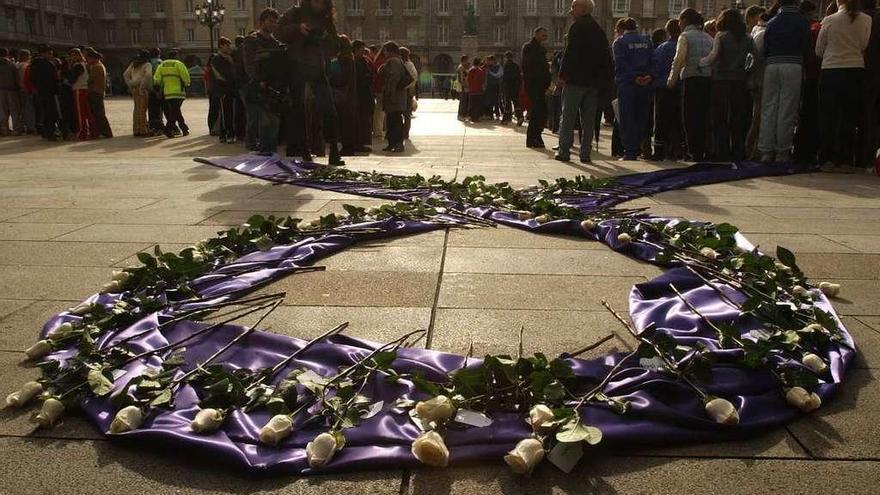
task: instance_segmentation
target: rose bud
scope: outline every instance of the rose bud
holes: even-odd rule
[[[504,460],[516,474],[528,474],[543,460],[545,453],[542,442],[534,438],[526,438],[517,443],[514,449],[504,456]]]
[[[27,349],[25,352],[29,359],[35,359],[40,358],[52,352],[53,348],[51,344],[48,340],[40,340]]]
[[[517,216],[519,220],[526,220],[530,219],[535,218],[535,214],[531,212],[519,212],[518,211]]]
[[[455,415],[456,409],[452,401],[444,395],[440,395],[425,401],[421,401],[416,404],[415,409],[416,414],[421,418],[430,421],[440,422],[450,418]]]
[[[595,228],[597,224],[594,220],[590,219],[586,219],[581,222],[581,228],[587,231],[589,231]]]
[[[700,250],[700,254],[707,258],[712,259],[717,259],[718,257],[718,253],[713,249],[708,247],[704,247]]]
[[[802,364],[817,374],[821,374],[825,372],[827,368],[827,365],[822,358],[817,355],[813,353],[808,353],[803,356],[802,360]]]
[[[112,280],[123,284],[128,281],[132,277],[131,273],[124,271],[112,271]]]
[[[424,464],[436,467],[447,467],[449,460],[449,451],[443,440],[442,436],[434,431],[428,431],[419,436],[413,443],[411,449],[412,453],[418,460]]]
[[[194,251],[192,255],[193,261],[197,263],[201,263],[205,261],[205,258],[202,252],[198,251]]]
[[[42,428],[50,428],[54,426],[64,413],[65,407],[57,398],[48,398],[43,403],[40,412],[34,417],[34,421]]]
[[[833,283],[827,282],[821,282],[819,285],[819,290],[827,296],[830,297],[836,297],[840,292],[841,287],[840,284]]]
[[[41,393],[43,392],[43,385],[35,381],[31,381],[26,383],[17,391],[10,394],[6,397],[6,403],[7,407],[21,407],[27,404]]]
[[[788,266],[778,261],[775,261],[774,264],[775,268],[779,271],[788,273],[792,271],[792,269]]]
[[[792,287],[792,294],[796,296],[804,297],[808,296],[810,292],[805,288],[799,285],[796,285]]]
[[[632,240],[632,236],[631,238],[630,234],[623,232],[625,233],[620,233],[617,238],[618,242],[624,245],[629,244]]]
[[[85,315],[91,308],[92,304],[87,302],[81,302],[81,303],[67,310],[71,314],[81,316]]]
[[[546,223],[550,221],[551,221],[551,219],[550,215],[544,214],[534,218],[537,223],[540,224]]]
[[[139,407],[131,405],[119,410],[111,423],[109,430],[109,433],[114,434],[122,433],[134,430],[140,427],[143,421],[143,412]]]
[[[499,197],[492,199],[492,204],[496,206],[502,206],[505,204],[505,200],[503,198]]]
[[[66,336],[69,332],[73,331],[73,326],[70,322],[65,322],[60,325],[56,328],[51,331],[47,334],[47,338],[54,341],[62,338]]]
[[[273,416],[267,424],[260,429],[259,436],[260,440],[265,444],[275,446],[290,435],[292,432],[293,426],[291,418],[286,415],[281,414]]]
[[[542,428],[544,424],[553,420],[554,418],[554,413],[547,405],[540,404],[533,407],[529,412],[529,418],[527,422],[537,431]]]
[[[320,434],[312,441],[306,445],[306,452],[308,461],[311,468],[315,469],[319,469],[323,467],[332,460],[335,453],[338,449],[337,439],[333,434],[325,432]]]
[[[739,423],[739,416],[737,410],[731,402],[722,398],[715,398],[705,404],[705,411],[715,422],[721,424],[734,425]]]
[[[191,427],[194,432],[205,434],[214,432],[222,425],[225,419],[223,412],[213,408],[206,408],[199,411],[191,423]]]
[[[114,280],[110,282],[103,285],[101,291],[103,293],[115,293],[120,292],[121,288],[119,282]]]
[[[797,386],[787,390],[785,398],[788,403],[804,412],[809,412],[819,408],[821,405],[821,398],[816,393],[812,393],[801,387]]]
[[[477,196],[479,197],[474,198],[473,203],[476,206],[482,206],[486,204],[486,199],[481,196]]]

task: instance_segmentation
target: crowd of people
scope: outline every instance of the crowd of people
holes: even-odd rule
[[[814,164],[827,171],[856,171],[870,168],[880,147],[880,23],[875,0],[836,0],[819,21],[812,0],[780,0],[770,9],[755,5],[744,12],[727,8],[712,20],[690,8],[647,36],[634,18],[619,19],[612,42],[593,16],[594,0],[573,0],[565,49],[548,57],[546,29],[538,27],[519,55],[462,57],[450,89],[460,97],[458,118],[472,125],[487,120],[523,125],[527,119],[526,146],[544,149],[543,134],[546,127],[560,136],[555,159],[569,162],[576,130],[580,131],[579,161],[589,164],[592,144],[602,124],[612,127],[612,154],[624,160],[653,160],[797,162]],[[332,0],[303,0],[283,13],[269,7],[260,13],[256,30],[247,36],[219,40],[218,50],[206,63],[204,78],[209,100],[208,124],[211,134],[259,153],[274,153],[282,143],[289,157],[327,156],[330,165],[344,165],[343,156],[370,152],[375,138],[388,140],[383,151],[403,153],[417,102],[419,75],[407,49],[391,41],[375,47],[337,32]],[[98,52],[90,47],[73,48],[61,59],[46,45],[33,58],[27,49],[14,54],[0,48],[0,134],[40,134],[47,139],[93,139],[113,136],[103,108],[107,74]],[[176,50],[152,50],[136,55],[122,75],[134,102],[133,135],[172,137],[190,133],[181,109],[192,81]]]

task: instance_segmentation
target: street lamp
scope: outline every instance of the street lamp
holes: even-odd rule
[[[214,28],[223,22],[225,15],[225,7],[220,3],[211,0],[207,0],[205,3],[196,5],[194,9],[194,13],[199,22],[203,25],[209,28],[210,38],[210,54],[214,53]]]

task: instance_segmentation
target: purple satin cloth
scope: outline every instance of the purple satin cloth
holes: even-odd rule
[[[614,374],[604,392],[631,402],[631,411],[621,416],[602,405],[590,405],[580,410],[584,422],[603,430],[603,442],[593,450],[630,448],[743,438],[783,425],[801,414],[786,404],[779,385],[768,371],[747,369],[731,364],[731,351],[721,349],[715,333],[680,301],[669,287],[671,283],[701,312],[714,321],[733,321],[744,335],[761,325],[755,319],[726,304],[715,291],[683,267],[671,266],[663,275],[632,288],[629,312],[639,333],[652,324],[684,345],[702,344],[718,357],[705,391],[728,399],[739,409],[740,425],[718,425],[705,414],[702,403],[690,388],[664,374],[639,367],[636,359],[631,359]],[[306,461],[305,444],[327,428],[314,426],[296,431],[277,448],[260,444],[257,431],[270,419],[266,410],[247,414],[235,410],[218,432],[210,435],[195,435],[188,426],[198,410],[198,398],[191,387],[183,386],[177,396],[174,410],[156,410],[138,430],[119,435],[127,439],[188,448],[213,460],[252,471],[314,474]],[[423,398],[409,383],[390,384],[377,377],[364,389],[367,396],[385,403],[383,410],[357,427],[343,431],[348,443],[321,472],[410,467],[420,465],[410,452],[410,443],[421,433],[406,415],[388,409],[397,398]],[[215,302],[234,299],[248,291],[290,274],[291,269],[310,265],[355,243],[353,237],[333,234],[249,254],[192,282],[198,294]],[[445,435],[453,463],[500,458],[531,431],[520,414],[495,414],[493,425],[482,428],[450,428]],[[634,187],[632,194],[644,195],[661,190],[797,171],[753,164],[721,165],[703,164],[688,168],[622,176],[619,181]],[[486,208],[471,208],[468,213],[525,230],[571,235],[605,243],[620,253],[655,264],[656,249],[641,243],[619,244],[617,220],[605,220],[592,232],[585,232],[577,221],[559,220],[539,225],[533,220],[520,221],[510,214]],[[257,330],[216,360],[233,369],[270,367],[303,345],[306,341]],[[339,334],[310,348],[275,377],[279,381],[291,368],[306,367],[327,376],[363,357],[380,345]],[[401,348],[393,367],[403,372],[421,371],[429,380],[444,380],[448,373],[464,365],[477,366],[482,360],[429,350]],[[274,181],[299,166],[272,157],[247,156],[213,160],[207,163]],[[186,347],[184,371],[191,369],[245,330],[240,326],[228,325],[193,339]],[[583,393],[595,386],[624,355],[618,354],[590,360],[568,358],[577,378],[574,391]],[[855,352],[833,343],[823,357],[829,364],[828,381],[815,390],[826,403],[835,392]],[[135,352],[153,349],[180,339],[206,325],[185,320],[169,328],[148,333],[128,343]],[[425,222],[389,220],[356,225],[383,230],[368,237],[374,239],[424,232],[444,226]],[[168,312],[147,315],[130,327],[103,337],[98,344],[103,346],[156,326],[171,317]],[[116,411],[107,399],[89,398],[82,407],[102,431],[107,431]],[[117,390],[147,367],[160,365],[158,357],[130,364],[125,375],[116,381]],[[577,206],[585,210],[621,202],[619,197],[593,195]],[[308,183],[298,180],[297,184],[352,193],[351,184]],[[383,189],[372,195],[368,187],[359,186],[356,193],[392,199],[409,199]],[[44,325],[43,334],[76,317],[63,312]],[[117,296],[103,294],[90,297],[90,301],[108,306]],[[734,301],[744,297],[725,285],[721,287]],[[60,351],[49,357],[64,361],[72,351]],[[819,307],[835,314],[823,296]],[[854,346],[852,338],[843,330],[849,345]],[[740,247],[750,247],[740,235]],[[195,309],[199,305],[191,304],[180,309]]]

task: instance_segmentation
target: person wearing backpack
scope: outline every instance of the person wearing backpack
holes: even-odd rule
[[[177,59],[179,53],[177,49],[172,49],[167,52],[165,60],[159,64],[153,75],[153,85],[158,86],[164,100],[164,106],[166,121],[164,132],[167,138],[174,138],[178,131],[184,136],[189,135],[189,130],[181,111],[182,105],[186,98],[186,89],[191,83],[189,72],[184,64]]]

